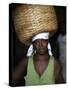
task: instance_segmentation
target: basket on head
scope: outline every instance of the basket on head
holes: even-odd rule
[[[14,10],[13,14],[14,16],[13,15],[14,20],[15,30],[19,39],[22,43],[27,44],[30,42],[31,42],[31,38],[35,35],[42,32],[53,32],[57,30],[57,21],[55,11],[53,6],[41,5],[37,5],[25,4],[21,4],[23,5],[18,5]]]

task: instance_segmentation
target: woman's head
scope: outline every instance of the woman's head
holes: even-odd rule
[[[34,51],[39,54],[43,54],[47,53],[48,47],[47,49],[48,44],[49,34],[49,32],[43,32],[45,33],[40,33],[34,36],[32,39]]]
[[[48,38],[47,40],[43,39],[38,39],[33,42],[33,46],[34,52],[35,50],[37,54],[46,54],[48,51]]]
[[[41,54],[39,55],[50,53],[48,54],[52,56],[51,47],[49,41],[48,43],[49,39],[49,32],[43,32],[45,33],[40,33],[36,35],[32,38],[32,43],[29,48],[27,54],[27,56],[31,56],[33,53],[33,52],[37,54]]]

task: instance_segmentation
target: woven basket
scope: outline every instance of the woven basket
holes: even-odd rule
[[[22,43],[27,44],[30,42],[31,42],[31,38],[35,35],[42,32],[55,32],[57,29],[57,21],[55,12],[54,7],[50,6],[42,5],[32,5],[25,4],[21,5],[18,5],[14,10],[13,14],[14,16],[13,15],[14,20],[15,30],[19,39]]]

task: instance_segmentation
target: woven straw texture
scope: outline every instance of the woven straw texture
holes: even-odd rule
[[[14,10],[13,14],[14,22],[15,30],[19,39],[22,43],[26,44],[30,42],[31,42],[31,38],[35,35],[42,32],[49,32],[47,31],[52,32],[53,32],[57,30],[57,21],[55,12],[54,7],[50,6],[42,5],[32,5],[24,4],[22,5],[18,5]]]

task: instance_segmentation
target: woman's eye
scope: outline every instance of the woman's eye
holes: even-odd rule
[[[38,41],[39,40],[35,40],[34,43],[36,44]]]

